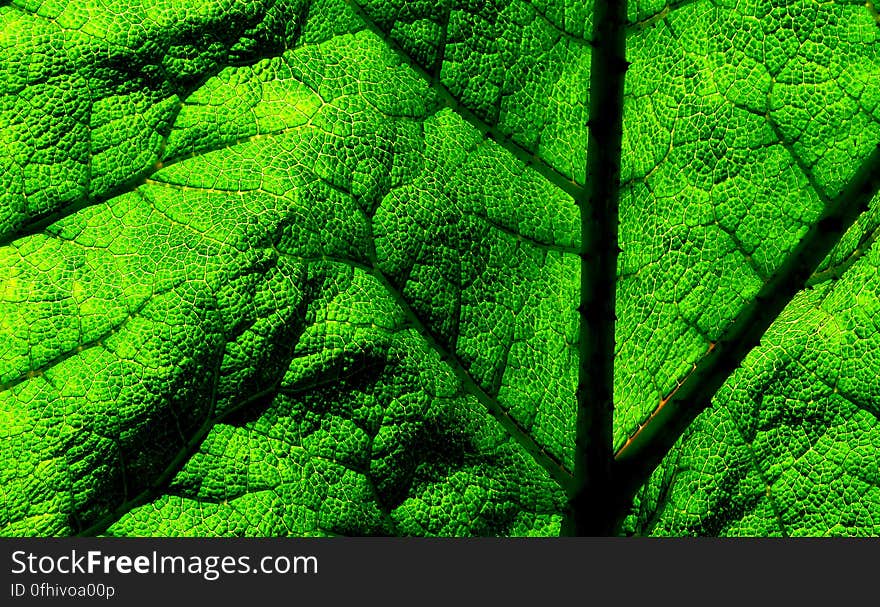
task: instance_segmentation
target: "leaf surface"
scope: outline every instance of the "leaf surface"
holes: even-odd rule
[[[578,417],[578,360],[588,332],[580,319],[582,259],[589,260],[597,244],[581,239],[581,216],[605,176],[587,175],[590,114],[594,7],[561,0],[405,2],[276,0],[264,2],[28,3],[0,5],[0,146],[0,444],[4,498],[0,518],[4,534],[219,535],[558,535],[576,488]],[[880,61],[876,15],[853,2],[696,2],[629,3],[620,173],[612,434],[608,451],[640,450],[665,402],[724,364],[730,338],[767,296],[785,310],[748,355],[636,494],[622,531],[663,534],[875,534],[877,388],[873,363],[876,202],[880,129]],[[817,235],[834,247],[822,263],[790,275],[800,248]],[[853,206],[845,221],[829,219],[843,203]],[[775,284],[791,285],[794,296],[766,292]]]

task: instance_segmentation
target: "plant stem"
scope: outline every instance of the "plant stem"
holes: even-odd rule
[[[589,128],[585,199],[580,200],[582,242],[580,252],[581,284],[579,348],[574,486],[568,516],[562,532],[569,535],[612,535],[617,508],[611,493],[613,392],[615,341],[615,304],[618,251],[619,197],[624,78],[628,65],[625,59],[626,0],[595,0],[590,83]]]

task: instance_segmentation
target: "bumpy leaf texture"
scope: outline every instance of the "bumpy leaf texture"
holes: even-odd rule
[[[574,483],[579,345],[591,338],[580,326],[581,208],[593,186],[586,174],[591,90],[593,5],[572,0],[258,0],[0,0],[0,528],[5,535],[558,535]],[[880,18],[860,0],[630,1],[625,26],[627,70],[624,90],[616,297],[613,451],[624,450],[682,385],[736,323],[755,310],[755,300],[855,178],[880,174]],[[866,207],[853,225],[821,225],[838,243],[675,445],[635,493],[619,531],[627,534],[781,535],[880,535],[880,252],[873,244],[880,225],[876,180],[867,179]]]

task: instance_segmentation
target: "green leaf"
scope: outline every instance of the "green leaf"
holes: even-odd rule
[[[525,0],[416,2],[359,0],[31,2],[0,2],[0,482],[0,533],[7,535],[555,535],[560,533],[750,535],[878,534],[878,348],[877,207],[880,203],[880,30],[874,9],[855,2],[652,2]]]
[[[876,464],[880,440],[878,400],[877,310],[880,305],[876,248],[852,260],[842,278],[820,284],[799,294],[766,334],[760,348],[756,349],[716,396],[712,408],[699,418],[640,493],[638,510],[627,521],[633,532],[659,534],[762,535],[877,535],[880,472]]]

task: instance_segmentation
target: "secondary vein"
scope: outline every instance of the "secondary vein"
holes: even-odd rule
[[[869,201],[880,189],[880,145],[878,145],[862,164],[848,184],[838,195],[830,199],[819,219],[814,222],[786,260],[763,286],[752,302],[747,305],[695,367],[686,380],[671,393],[652,414],[650,420],[639,429],[615,455],[614,475],[622,480],[621,492],[631,498],[694,419],[709,406],[714,395],[727,379],[740,365],[750,351],[757,346],[772,323],[795,296],[804,289],[816,269],[860,215],[868,212]]]

